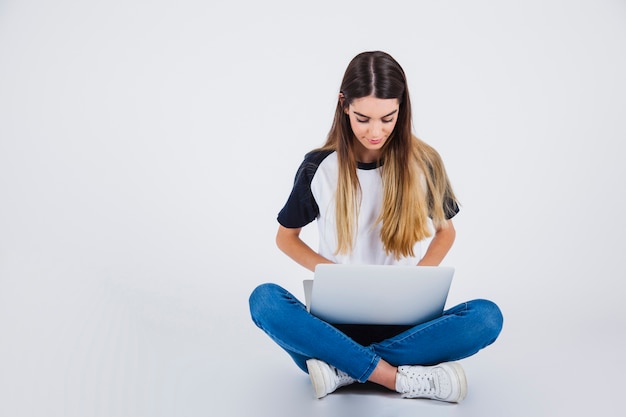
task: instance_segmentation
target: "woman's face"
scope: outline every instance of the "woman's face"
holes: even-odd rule
[[[356,155],[359,161],[365,163],[374,162],[380,159],[382,146],[386,143],[396,124],[399,108],[399,103],[397,99],[381,99],[370,96],[354,99],[350,105],[344,110],[349,117],[352,130],[357,141],[356,148]]]

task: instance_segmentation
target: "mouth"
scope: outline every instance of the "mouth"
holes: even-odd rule
[[[381,138],[377,139],[367,139],[367,140],[370,144],[375,145],[379,144],[384,140]]]

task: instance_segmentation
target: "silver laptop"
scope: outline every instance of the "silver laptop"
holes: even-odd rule
[[[420,266],[376,265],[320,264],[316,267],[313,280],[304,280],[305,301],[308,309],[312,314],[332,324],[375,324],[416,325],[434,319],[442,314],[446,301],[454,272],[454,267],[439,266],[435,267]]]

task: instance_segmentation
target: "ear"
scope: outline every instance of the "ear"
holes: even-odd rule
[[[341,92],[340,92],[338,97],[339,101],[340,104],[343,109],[344,113],[348,114],[348,109],[345,105],[345,97],[343,93]]]

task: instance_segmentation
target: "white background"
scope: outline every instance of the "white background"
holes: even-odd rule
[[[272,405],[237,400],[237,392],[256,389],[246,380],[232,377],[235,369],[305,385],[298,370],[249,320],[246,297],[257,284],[271,280],[298,292],[307,273],[275,248],[276,215],[288,195],[294,175],[304,153],[322,144],[329,128],[343,71],[352,57],[361,51],[379,49],[391,53],[407,71],[417,134],[441,152],[463,208],[455,220],[458,240],[444,263],[457,268],[449,303],[485,296],[499,303],[505,315],[505,329],[496,345],[482,353],[473,372],[508,393],[533,384],[571,384],[554,398],[550,388],[528,392],[529,405],[541,395],[540,408],[498,409],[498,413],[553,413],[571,398],[601,396],[595,389],[578,394],[575,387],[602,388],[608,397],[617,395],[615,369],[623,369],[625,317],[620,307],[623,298],[624,200],[626,120],[626,2],[621,0],[431,1],[233,1],[0,1],[0,416],[105,416],[208,415],[218,406],[239,403],[228,415],[276,414]],[[483,388],[481,402],[467,403],[478,415],[485,415],[493,398]],[[596,369],[603,363],[593,382],[578,380],[580,370]],[[304,234],[315,247],[313,227]],[[595,404],[569,405],[579,411]]]

